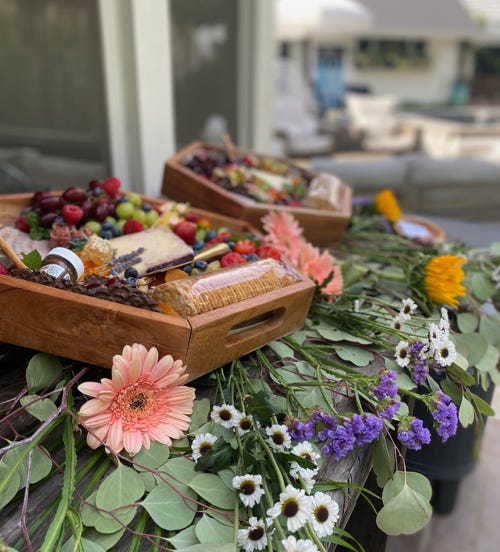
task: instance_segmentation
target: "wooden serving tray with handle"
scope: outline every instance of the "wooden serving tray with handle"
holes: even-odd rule
[[[113,356],[121,353],[124,345],[136,342],[148,347],[156,346],[161,355],[169,354],[184,361],[188,367],[189,381],[199,377],[278,338],[301,328],[307,316],[315,288],[314,283],[307,279],[253,298],[186,319],[142,309],[54,288],[0,274],[0,341],[57,355],[90,364],[110,368]],[[31,193],[0,196],[0,225],[12,225],[20,211],[29,205]],[[219,226],[226,226],[237,231],[253,230],[244,222],[197,209],[193,209]],[[157,199],[143,198],[152,203],[162,202]]]

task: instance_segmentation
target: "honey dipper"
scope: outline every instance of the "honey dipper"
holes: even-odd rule
[[[20,269],[24,269],[29,268],[18,256],[12,248],[1,235],[0,238],[0,248],[4,251],[7,256],[12,262],[16,268]]]

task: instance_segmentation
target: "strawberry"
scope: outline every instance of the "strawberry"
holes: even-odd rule
[[[2,263],[0,263],[0,275],[8,275],[9,273],[9,271],[6,266]]]
[[[74,225],[78,224],[81,220],[83,216],[83,212],[82,208],[76,205],[72,204],[66,204],[62,209],[62,216],[65,222],[69,225]]]
[[[271,258],[277,260],[281,260],[281,255],[279,251],[274,247],[270,245],[263,245],[257,249],[256,252],[257,256],[262,259],[269,258]]]
[[[101,187],[109,197],[115,198],[121,186],[121,183],[119,179],[115,177],[110,177],[104,181],[101,185]]]
[[[185,243],[189,245],[193,245],[196,240],[197,226],[192,222],[185,220],[176,224],[173,228],[173,232],[182,239]]]
[[[256,245],[250,240],[246,239],[238,241],[235,245],[234,250],[234,251],[242,255],[249,255],[256,252]]]
[[[26,218],[24,215],[20,215],[16,218],[15,223],[15,228],[24,232],[29,233],[30,231],[30,227],[26,220]]]
[[[185,220],[188,220],[186,221],[197,223],[199,218],[200,218],[198,214],[197,213],[189,212],[185,215]]]
[[[220,260],[221,267],[225,268],[226,267],[242,264],[246,263],[248,261],[240,254],[235,252],[231,252],[224,255]]]
[[[127,219],[123,227],[123,234],[127,234],[139,232],[143,230],[144,230],[144,224],[141,222],[137,220],[133,219]]]

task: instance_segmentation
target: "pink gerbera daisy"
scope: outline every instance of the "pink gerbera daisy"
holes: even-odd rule
[[[267,234],[265,239],[285,255],[295,264],[297,263],[302,243],[304,242],[303,231],[294,217],[289,213],[285,211],[271,211],[262,218],[263,227]]]
[[[87,442],[91,448],[96,448],[102,444],[110,451],[118,454],[123,448],[131,455],[136,454],[142,447],[149,448],[151,440],[171,446],[173,439],[181,438],[189,426],[195,393],[193,388],[181,385],[187,380],[186,368],[180,360],[174,360],[169,354],[160,359],[156,348],[146,349],[142,344],[125,345],[121,355],[114,355],[111,379],[105,377],[99,382],[84,382],[78,388],[81,392],[94,398],[85,403],[80,409],[79,420],[88,431]]]
[[[335,260],[326,249],[321,254],[318,248],[307,242],[304,242],[300,250],[300,255],[298,265],[299,270],[321,285],[332,275],[331,279],[325,287],[321,290],[324,295],[337,295],[342,292],[343,284],[342,274],[339,266],[335,264]]]

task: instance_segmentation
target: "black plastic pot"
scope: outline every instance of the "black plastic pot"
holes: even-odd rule
[[[449,438],[444,444],[433,428],[433,420],[432,416],[421,402],[417,402],[414,409],[414,415],[422,419],[425,427],[429,428],[431,432],[431,444],[423,446],[420,451],[408,450],[406,454],[406,466],[408,470],[419,472],[424,475],[430,480],[433,487],[433,495],[432,502],[435,512],[439,514],[447,514],[453,511],[462,477],[473,471],[478,459],[484,427],[477,423],[464,428],[459,424],[456,435]],[[472,387],[471,391],[490,404],[492,399],[495,386],[491,385],[486,391],[479,386]],[[486,423],[487,417],[483,417],[483,422]]]

